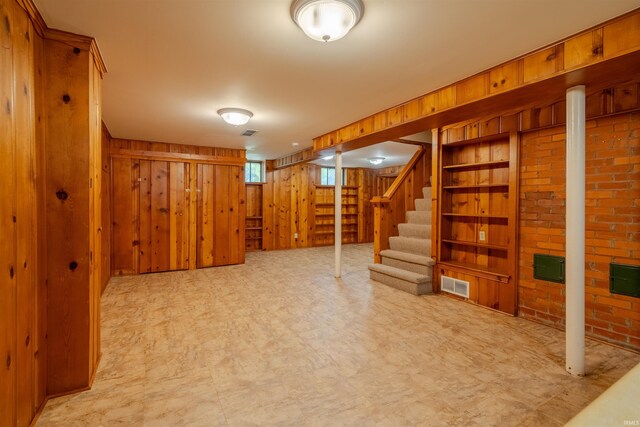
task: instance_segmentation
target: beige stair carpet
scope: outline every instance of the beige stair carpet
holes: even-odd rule
[[[399,236],[393,236],[389,238],[389,245],[390,249],[381,251],[382,264],[373,264],[369,265],[371,279],[403,291],[418,295],[432,292],[432,274],[434,262],[431,256],[431,239],[432,233],[431,218],[431,187],[424,187],[423,192],[423,198],[414,200],[415,210],[406,212],[406,222],[398,225]]]

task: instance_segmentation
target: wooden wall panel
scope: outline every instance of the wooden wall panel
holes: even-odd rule
[[[49,372],[48,391],[55,393],[87,387],[89,380],[89,359],[85,356],[89,345],[88,336],[89,296],[89,225],[88,221],[89,195],[86,184],[89,173],[89,159],[88,144],[79,143],[88,138],[88,113],[86,109],[78,108],[77,116],[70,104],[72,98],[74,105],[89,105],[88,92],[88,51],[82,51],[76,56],[72,47],[46,39],[45,44],[46,107],[48,112],[46,118],[46,163],[57,167],[47,167],[47,224],[49,295],[49,323],[58,326],[49,330]],[[73,306],[77,309],[59,311],[64,306]],[[68,150],[72,146],[77,149]]]
[[[3,0],[0,4],[0,19],[10,24],[0,26],[0,71],[0,98],[5,108],[1,109],[2,119],[2,126],[0,126],[0,178],[3,185],[3,195],[0,199],[0,260],[1,267],[0,278],[0,352],[2,363],[0,371],[0,425],[16,425],[17,387],[16,365],[17,355],[16,343],[17,339],[17,325],[16,321],[17,309],[16,289],[17,279],[16,239],[17,235],[15,216],[16,212],[16,153],[14,103],[13,95],[14,63],[14,42],[11,30],[14,14],[14,2]]]
[[[135,169],[139,169],[139,180],[140,186],[138,203],[133,202],[133,222],[138,224],[139,248],[139,267],[137,271],[141,273],[181,270],[189,268],[189,213],[190,205],[188,197],[190,164],[186,163],[142,160],[134,162],[133,178],[135,181]],[[138,205],[138,213],[134,210]]]
[[[138,181],[139,171],[139,163],[132,164],[132,160],[127,158],[113,158],[112,163],[112,197],[114,209],[112,213],[111,270],[114,274],[120,275],[125,274],[133,274],[137,272],[137,263],[134,257],[134,247],[137,251],[138,244],[136,234],[137,224],[137,208],[135,211],[133,204],[136,199],[132,194],[137,194],[141,185]]]
[[[236,264],[244,262],[245,193],[244,184],[244,169],[238,166],[197,164],[198,185],[197,244],[197,264],[198,268]]]
[[[18,90],[14,94],[14,115],[16,150],[16,203],[17,261],[16,265],[17,283],[17,338],[16,342],[17,408],[17,425],[28,425],[38,405],[35,401],[35,336],[37,308],[35,304],[37,288],[37,248],[34,242],[38,241],[37,227],[36,158],[35,133],[31,126],[35,121],[35,106],[33,100],[33,93],[35,86],[34,49],[30,35],[32,31],[29,18],[16,9],[13,22],[13,29],[17,37],[13,38],[16,51],[14,56],[15,86]]]
[[[111,276],[111,244],[112,230],[111,173],[111,160],[109,154],[111,137],[106,127],[102,123],[101,146],[101,177],[102,193],[100,198],[101,206],[101,276],[101,292],[103,292],[107,285]]]
[[[531,53],[526,54],[422,96],[392,107],[314,138],[314,153],[320,156],[340,151],[349,151],[427,129],[433,129],[495,111],[528,108],[541,102],[553,102],[558,95],[562,96],[567,88],[575,85],[600,86],[607,81],[616,84],[635,79],[637,75],[637,64],[640,53],[640,8],[603,23],[599,28],[589,29]],[[373,122],[373,127],[364,125]]]

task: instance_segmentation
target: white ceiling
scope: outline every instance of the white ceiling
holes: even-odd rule
[[[35,0],[49,27],[96,37],[109,71],[104,80],[103,118],[114,137],[225,147],[251,147],[250,157],[256,159],[273,158],[310,146],[312,138],[550,43],[640,6],[640,0],[366,0],[364,17],[357,27],[342,40],[325,44],[308,39],[293,23],[289,14],[290,0]],[[255,115],[248,125],[237,128],[224,124],[215,111],[225,106],[250,109]],[[239,136],[247,128],[259,130],[253,138]],[[291,142],[299,142],[299,148],[294,149]]]
[[[346,152],[342,154],[342,161],[343,167],[354,168],[363,168],[378,169],[393,166],[405,165],[411,158],[419,148],[417,145],[393,142],[385,142]],[[323,166],[335,166],[335,158],[328,160],[321,159],[311,162]],[[381,165],[373,165],[367,160],[373,157],[384,157],[385,159]]]

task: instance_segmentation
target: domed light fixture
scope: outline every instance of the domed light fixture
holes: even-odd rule
[[[362,0],[294,0],[291,6],[291,15],[293,20],[304,32],[309,37],[317,41],[328,42],[338,40],[346,35],[360,20],[364,12],[364,5]]]
[[[244,125],[253,117],[253,113],[248,110],[237,108],[224,108],[217,111],[217,112],[222,118],[226,123],[236,126]]]
[[[373,158],[368,158],[369,163],[370,163],[373,165],[379,165],[386,159],[383,157],[371,157]]]

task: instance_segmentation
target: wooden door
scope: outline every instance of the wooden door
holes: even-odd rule
[[[139,273],[180,270],[189,269],[189,182],[190,164],[178,162],[139,160],[139,227]]]
[[[244,199],[245,195],[244,174],[243,167],[238,166],[198,164],[197,169],[197,264],[197,268],[244,263],[244,236],[245,208]]]

